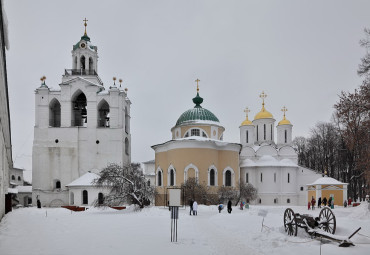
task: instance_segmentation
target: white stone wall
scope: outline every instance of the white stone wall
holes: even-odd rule
[[[260,144],[264,143],[264,142],[269,144],[274,143],[274,139],[275,133],[274,127],[275,119],[272,119],[269,118],[265,119],[261,119],[253,120],[253,123],[255,127],[255,133],[254,131],[255,137],[255,142],[256,144]],[[266,137],[264,137],[264,125],[266,125]],[[257,131],[258,129],[258,133],[257,135]]]

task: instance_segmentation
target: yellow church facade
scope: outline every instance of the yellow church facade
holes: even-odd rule
[[[236,187],[240,178],[239,159],[239,154],[241,149],[241,145],[237,143],[229,143],[223,141],[223,133],[225,129],[214,114],[201,106],[203,99],[199,95],[199,87],[196,96],[193,100],[195,107],[186,111],[178,118],[175,126],[171,130],[173,139],[164,143],[152,146],[155,152],[155,169],[156,177],[155,182],[157,193],[155,201],[155,205],[166,205],[168,198],[166,189],[180,187],[190,178],[194,178],[200,184],[207,186],[212,192],[216,193],[219,186],[225,186]]]

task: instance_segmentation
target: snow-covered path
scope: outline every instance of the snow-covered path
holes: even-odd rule
[[[27,255],[104,254],[174,254],[179,255],[198,254],[282,254],[286,255],[293,254],[305,255],[312,254],[319,254],[320,248],[320,242],[309,237],[303,229],[299,230],[297,238],[285,235],[283,227],[283,214],[286,207],[272,207],[254,206],[249,210],[240,210],[235,206],[231,215],[224,210],[219,214],[216,206],[199,206],[198,216],[190,216],[188,209],[180,209],[178,224],[178,243],[170,243],[170,215],[168,209],[160,207],[147,208],[139,212],[127,211],[116,211],[112,209],[100,210],[92,208],[87,211],[75,213],[62,208],[50,209],[25,208],[16,210],[5,216],[0,225],[0,255]],[[321,245],[322,254],[328,255],[369,254],[370,246],[370,239],[362,235],[370,236],[370,212],[364,207],[356,208],[336,208],[334,212],[337,218],[337,234],[347,236],[361,226],[360,235],[356,235],[351,239],[357,246],[341,249],[337,243],[326,242]],[[262,209],[269,211],[264,222],[267,227],[261,232],[262,217],[257,214]],[[315,216],[319,214],[319,210],[309,212],[303,207],[292,207],[295,212],[312,214]]]

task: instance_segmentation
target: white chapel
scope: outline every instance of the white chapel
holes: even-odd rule
[[[72,69],[66,69],[58,89],[52,89],[45,83],[45,76],[41,80],[41,86],[35,90],[35,120],[33,150],[32,155],[33,203],[40,199],[42,206],[56,206],[74,204],[74,201],[80,201],[84,205],[91,205],[97,197],[98,192],[90,192],[91,187],[86,190],[82,184],[80,189],[76,189],[76,181],[90,172],[97,173],[110,163],[126,164],[131,162],[130,107],[131,103],[127,95],[127,89],[121,89],[121,79],[119,85],[114,83],[107,88],[103,87],[103,83],[98,74],[98,57],[97,46],[93,45],[86,31],[86,18],[85,21],[85,33],[77,43],[73,45],[72,54]],[[67,187],[74,187],[73,192]]]

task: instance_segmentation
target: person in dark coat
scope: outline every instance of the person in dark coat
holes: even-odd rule
[[[232,208],[232,203],[230,199],[228,202],[227,209],[229,214],[230,212],[231,214]]]
[[[322,201],[322,202],[324,205],[325,207],[327,204],[327,200],[325,196]]]
[[[189,203],[190,207],[190,215],[192,215],[193,211],[193,205],[194,201],[192,200],[190,200],[190,205]]]
[[[332,199],[332,197],[330,197],[328,201],[328,206],[331,207]]]
[[[322,204],[321,197],[319,197],[318,202],[318,208],[321,208],[321,202]]]
[[[37,199],[37,208],[41,208],[41,203],[39,199]]]

